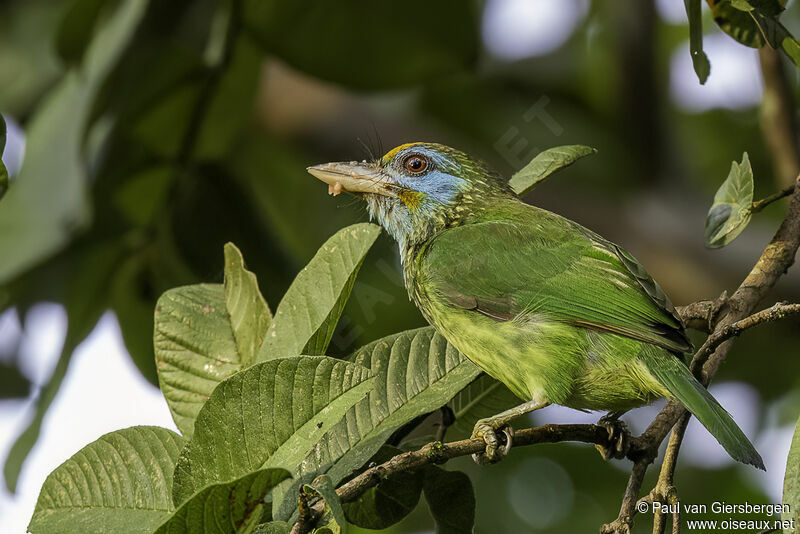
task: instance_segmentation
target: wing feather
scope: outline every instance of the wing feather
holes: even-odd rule
[[[577,224],[552,213],[520,203],[520,207],[500,219],[469,224],[449,229],[438,236],[426,246],[420,266],[422,277],[434,295],[453,307],[473,311],[500,321],[508,321],[529,314],[541,314],[584,328],[605,331],[654,344],[675,352],[687,352],[692,348],[679,317],[667,296],[632,255]]]

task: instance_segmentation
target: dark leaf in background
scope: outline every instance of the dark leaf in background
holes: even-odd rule
[[[470,437],[476,422],[480,419],[490,417],[520,404],[520,399],[509,390],[505,385],[488,375],[482,374],[450,400],[447,405],[452,410],[455,420],[447,431],[447,440],[466,439]]]
[[[75,71],[63,78],[47,97],[27,126],[26,160],[0,211],[0,249],[0,283],[4,283],[67,245],[77,230],[85,227],[91,218],[88,207],[86,184],[86,173],[81,156],[83,139],[89,111],[98,88],[130,37],[144,12],[146,0],[127,0],[121,4],[108,23],[99,33],[87,53],[87,58],[80,72]]]
[[[354,501],[344,504],[344,511],[348,521],[353,524],[366,529],[379,530],[387,528],[399,522],[415,509],[421,495],[423,472],[403,472],[383,480],[377,485],[371,488]],[[403,451],[385,444],[370,460],[370,464],[382,464]]]
[[[777,0],[709,0],[714,19],[723,31],[739,42],[747,46],[757,48],[767,45],[775,49],[782,49],[796,65],[800,67],[800,42],[778,21],[778,17],[784,10],[784,2]]]
[[[361,89],[389,89],[427,81],[438,76],[459,71],[471,65],[477,58],[479,43],[476,29],[479,23],[477,3],[448,0],[433,3],[422,0],[404,1],[401,11],[393,3],[364,0],[346,0],[333,3],[326,0],[315,0],[303,3],[274,0],[244,0],[244,20],[249,30],[267,50],[299,69],[318,77]]]
[[[423,488],[426,501],[436,523],[436,534],[460,534],[472,532],[475,520],[475,496],[470,478],[464,473],[456,471],[450,471],[434,466],[430,466],[425,469]]]
[[[68,64],[80,64],[94,34],[94,29],[106,4],[106,0],[70,0],[67,4],[56,34],[55,41],[56,50],[63,61]]]
[[[5,461],[4,472],[6,485],[10,491],[14,492],[23,463],[38,438],[44,416],[57,393],[68,369],[72,354],[79,343],[89,334],[108,305],[107,291],[122,251],[121,245],[116,242],[92,245],[80,255],[74,269],[64,304],[68,322],[66,335],[56,367],[48,381],[40,390],[34,406],[32,420],[14,443]]]
[[[310,495],[317,494],[320,498],[324,499],[325,505],[325,511],[323,515],[329,514],[337,527],[346,526],[345,516],[340,499],[336,492],[336,488],[329,476],[323,474],[315,478],[311,485],[307,484],[303,486],[303,491]]]
[[[153,363],[155,359],[152,340],[153,324],[153,313],[152,300],[157,290],[151,285],[145,256],[131,256],[121,264],[110,283],[109,292],[109,305],[116,315],[120,328],[124,344],[134,363],[145,378],[154,385],[158,385],[158,377]]]
[[[5,399],[24,398],[29,395],[30,388],[30,384],[27,379],[20,371],[18,367],[4,362],[0,362],[0,400]]]
[[[690,53],[695,71],[701,84],[705,84],[710,73],[710,63],[707,56],[703,50],[703,34],[702,23],[701,0],[684,0],[686,10],[689,22],[690,42]]]

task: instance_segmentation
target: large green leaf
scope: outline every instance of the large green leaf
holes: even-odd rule
[[[522,196],[530,191],[553,173],[574,163],[579,159],[597,152],[594,148],[581,145],[568,145],[548,149],[539,153],[522,169],[513,175],[509,182],[509,184],[518,196]]]
[[[31,118],[27,131],[26,156],[21,170],[3,203],[0,216],[0,285],[66,245],[78,229],[85,227],[90,218],[82,150],[89,109],[101,83],[132,35],[147,5],[147,0],[127,0],[122,2],[93,41],[87,52],[82,68],[69,71],[46,98]]]
[[[249,474],[233,482],[213,485],[203,489],[178,508],[171,517],[162,524],[153,534],[249,534],[262,521],[271,517],[271,504],[264,501],[268,494],[278,483],[290,476],[288,471],[281,469],[264,469]]]
[[[156,305],[154,340],[159,382],[177,426],[187,438],[191,437],[198,412],[218,383],[240,370],[253,364],[271,320],[270,312],[258,288],[255,276],[244,268],[243,258],[237,248],[230,243],[225,246],[225,279],[223,285],[201,284],[172,289],[163,294]]]
[[[107,434],[82,449],[50,474],[42,487],[29,529],[32,534],[61,534],[67,532],[79,532],[87,534],[117,532],[129,534],[148,534],[170,515],[173,509],[171,494],[173,468],[183,444],[183,438],[168,430],[155,427],[134,427]]]
[[[394,3],[359,0],[288,2],[277,0],[244,0],[244,18],[248,28],[266,48],[297,68],[315,76],[363,89],[377,89],[397,87],[427,81],[434,77],[460,71],[476,59],[479,51],[479,11],[476,3],[457,0],[442,0],[435,2],[420,0],[406,0],[399,11]]]
[[[690,53],[695,71],[701,84],[705,84],[710,73],[710,63],[707,56],[703,50],[703,44],[701,0],[684,0],[685,8],[688,16],[690,37]]]
[[[197,416],[194,435],[182,453],[177,465],[175,475],[174,503],[182,503],[192,494],[209,485],[233,480],[256,470],[272,467],[280,467],[294,470],[308,453],[329,429],[336,425],[346,412],[367,394],[373,381],[367,367],[331,358],[300,356],[262,362],[232,376],[218,385]]]
[[[324,244],[307,266],[303,268],[289,288],[279,305],[258,356],[258,361],[263,361],[301,354],[323,354],[326,350],[364,258],[380,232],[380,226],[362,223],[350,226],[339,231]]]
[[[312,451],[303,462],[297,477],[312,477],[323,471],[337,484],[367,462],[380,448],[394,431],[420,415],[434,411],[445,404],[479,374],[480,370],[461,354],[430,326],[385,337],[363,347],[354,353],[349,360],[369,368],[376,379],[368,396],[348,411],[344,420],[337,424]],[[294,511],[294,504],[288,499],[275,513],[278,519],[288,519]]]
[[[796,525],[800,524],[800,419],[798,419],[787,460],[785,474],[783,490],[783,504],[789,505],[789,510],[781,515],[784,522],[789,521]],[[798,531],[791,529],[784,529],[785,534],[794,534]]]
[[[490,417],[515,406],[521,403],[520,399],[509,390],[505,385],[486,374],[482,374],[463,389],[448,403],[448,407],[452,410],[455,420],[448,428],[447,433],[448,440],[466,439],[471,436],[475,423],[480,419]]]
[[[750,221],[754,187],[753,173],[747,153],[745,152],[741,163],[733,162],[728,176],[716,193],[705,222],[705,245],[710,248],[720,248],[730,243],[741,233]]]
[[[437,534],[459,534],[472,532],[475,518],[475,498],[471,481],[465,473],[445,470],[431,465],[426,469],[424,478],[423,489],[428,506],[435,520]]]

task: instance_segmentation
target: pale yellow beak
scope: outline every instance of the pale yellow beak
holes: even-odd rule
[[[388,176],[375,166],[364,162],[338,162],[316,165],[307,168],[307,172],[329,185],[328,193],[335,196],[344,191],[355,193],[371,193],[396,197],[398,188],[390,182]]]

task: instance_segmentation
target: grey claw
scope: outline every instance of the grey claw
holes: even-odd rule
[[[507,426],[502,429],[505,436],[505,444],[502,449],[501,457],[507,455],[511,448],[513,443],[513,439],[514,433],[513,427]]]

